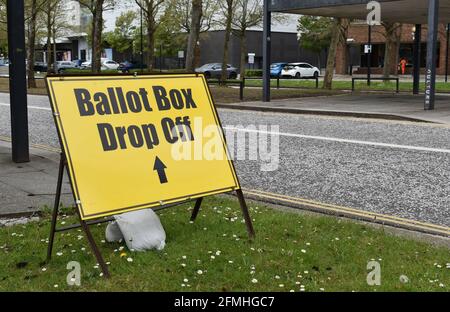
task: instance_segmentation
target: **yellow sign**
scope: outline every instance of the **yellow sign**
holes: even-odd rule
[[[48,77],[47,82],[53,111],[61,143],[67,160],[70,178],[77,205],[84,220],[177,202],[235,190],[240,188],[233,164],[229,157],[221,126],[204,75],[178,74],[174,75],[136,76],[92,76]]]

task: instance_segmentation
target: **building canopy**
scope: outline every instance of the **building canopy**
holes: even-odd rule
[[[270,11],[275,12],[293,13],[307,15],[333,17],[337,17],[366,20],[367,14],[367,4],[371,0],[270,0]],[[397,22],[415,24],[427,24],[428,16],[428,0],[377,0],[381,5],[381,20],[387,22]],[[450,0],[439,0],[439,23],[450,23]]]

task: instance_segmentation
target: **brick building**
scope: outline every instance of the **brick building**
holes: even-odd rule
[[[364,46],[368,40],[368,27],[366,23],[356,23],[350,25],[347,32],[347,43],[339,45],[336,58],[336,74],[348,74],[352,65],[354,73],[361,74],[367,73],[367,56],[364,52]],[[385,48],[385,28],[382,26],[372,26],[372,43],[373,47],[372,51],[371,60],[372,73],[377,74],[381,74],[383,69]],[[398,60],[404,58],[408,61],[407,74],[412,74],[413,49],[414,43],[414,25],[410,24],[403,24],[399,31],[400,35],[400,43]],[[438,34],[438,40],[437,75],[445,75],[446,54],[447,44],[446,25],[440,23]],[[426,50],[427,26],[423,24],[421,40],[422,39],[420,60],[421,72],[425,72],[426,62]]]

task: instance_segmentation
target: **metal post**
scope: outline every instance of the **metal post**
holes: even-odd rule
[[[413,62],[413,94],[419,94],[420,78],[420,69],[421,47],[421,39],[422,25],[420,24],[416,24],[415,27],[414,41]]]
[[[426,84],[424,110],[433,110],[435,102],[435,94],[436,72],[437,43],[438,21],[439,4],[439,0],[429,0],[428,5],[428,25],[427,48],[427,66],[425,78]]]
[[[160,44],[160,72],[162,72],[162,68],[163,58],[162,56],[163,46],[164,45]]]
[[[270,74],[271,52],[271,14],[269,6],[270,0],[264,0],[264,6],[263,29],[263,102],[270,102]]]
[[[143,73],[144,69],[144,65],[143,67],[144,62],[143,45],[143,10],[141,6],[140,8],[140,44],[141,68],[141,73]]]
[[[445,80],[446,84],[448,82],[448,78],[449,62],[449,50],[450,32],[450,23],[448,23],[447,26],[446,46],[446,61],[445,76]]]
[[[371,29],[371,25],[369,23],[368,28],[368,41],[369,51],[367,54],[367,85],[370,86],[371,84],[371,64],[372,46],[371,33],[372,33]]]
[[[25,46],[24,17],[24,0],[7,0],[8,47],[10,63],[9,68],[10,98],[11,124],[12,154],[12,158],[13,162],[18,163],[29,162],[29,147],[28,126],[27,103],[26,68],[25,55],[26,51]]]

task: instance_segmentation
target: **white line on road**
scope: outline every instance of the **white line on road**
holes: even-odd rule
[[[28,106],[28,108],[42,110],[51,111],[51,108],[46,107],[32,106]],[[0,106],[10,106],[10,104],[8,103],[0,103]]]
[[[261,133],[271,135],[277,135],[282,136],[308,139],[328,141],[354,144],[393,148],[420,151],[430,152],[445,153],[450,153],[450,149],[445,149],[425,147],[418,146],[404,145],[393,144],[377,142],[354,140],[346,139],[329,137],[319,136],[315,136],[298,134],[281,132],[275,132],[260,130],[240,128],[234,127],[224,126],[223,128],[227,130],[247,132],[256,133]],[[42,110],[51,111],[51,109],[47,107],[32,106],[28,106],[28,108]],[[10,103],[0,103],[0,106],[10,106]]]
[[[236,127],[232,127],[224,126],[223,128],[227,130],[254,133],[261,133],[271,135],[309,139],[318,140],[346,143],[354,144],[367,145],[381,147],[386,147],[390,148],[411,150],[442,153],[450,153],[450,149],[445,149],[424,147],[418,146],[402,145],[385,143],[366,141],[354,140],[338,138],[318,136],[314,136],[298,134],[290,133],[278,132],[274,132],[261,130],[240,128]]]

